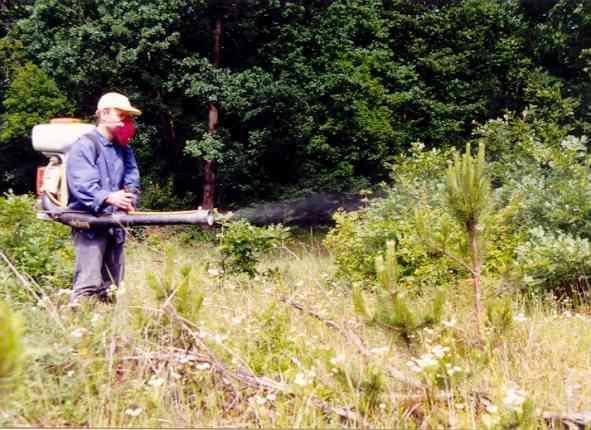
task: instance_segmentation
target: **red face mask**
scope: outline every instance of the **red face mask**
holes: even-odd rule
[[[127,118],[122,121],[123,125],[114,129],[112,132],[114,139],[117,143],[124,146],[128,145],[131,140],[135,134],[135,121],[131,118]]]

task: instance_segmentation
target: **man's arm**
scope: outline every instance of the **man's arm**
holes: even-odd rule
[[[66,171],[67,181],[70,193],[91,212],[98,213],[103,210],[105,201],[109,195],[110,191],[102,187],[99,170],[96,164],[97,157],[95,145],[88,139],[83,137],[76,142],[71,148],[69,152],[66,167]]]
[[[140,177],[139,170],[133,149],[129,146],[125,146],[120,149],[123,151],[124,172],[123,181],[124,189],[125,189],[133,193],[135,197],[134,205],[137,205],[137,200],[139,196],[140,188]]]

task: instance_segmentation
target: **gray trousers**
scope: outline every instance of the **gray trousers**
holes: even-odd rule
[[[73,291],[71,297],[72,301],[81,296],[88,296],[95,295],[102,296],[106,295],[109,288],[113,284],[118,286],[123,278],[124,272],[124,232],[116,229],[87,231],[86,230],[72,229],[72,235],[75,251],[75,269],[73,283]]]

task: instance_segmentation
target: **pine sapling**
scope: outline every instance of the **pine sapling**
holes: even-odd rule
[[[463,227],[468,246],[469,265],[474,287],[476,320],[478,333],[481,338],[482,320],[482,304],[481,273],[484,257],[484,246],[482,236],[484,229],[483,220],[492,208],[492,193],[490,180],[487,174],[487,167],[485,159],[485,147],[481,143],[476,157],[471,156],[470,144],[466,144],[466,152],[462,155],[456,155],[453,164],[449,166],[447,173],[446,206],[449,212],[459,225]]]
[[[444,305],[444,296],[442,292],[438,292],[432,303],[425,306],[411,306],[399,289],[398,283],[399,277],[399,272],[394,241],[387,241],[385,256],[376,256],[376,270],[378,282],[377,301],[374,309],[370,312],[361,289],[355,288],[353,292],[353,304],[356,311],[370,322],[384,328],[395,330],[407,344],[411,343],[414,333],[421,329],[438,323],[442,317]]]

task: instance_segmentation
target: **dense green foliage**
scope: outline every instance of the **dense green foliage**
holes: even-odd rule
[[[449,145],[461,148],[477,124],[500,116],[507,110],[520,112],[527,107],[578,132],[589,130],[591,6],[587,2],[572,0],[529,1],[509,0],[416,1],[412,0],[337,0],[252,2],[247,0],[215,2],[179,0],[139,1],[33,0],[9,3],[1,12],[5,24],[0,35],[0,98],[4,103],[1,114],[16,120],[26,113],[30,121],[71,113],[88,118],[93,114],[99,95],[109,89],[127,93],[144,112],[135,145],[146,184],[165,186],[172,181],[174,193],[181,197],[190,191],[195,200],[201,193],[203,158],[218,163],[218,206],[315,190],[355,189],[388,178],[388,163],[419,139],[429,147]],[[3,153],[18,161],[2,179],[0,187],[24,191],[32,186],[31,171],[21,167],[37,161],[31,152],[19,156],[27,142],[4,132]],[[223,25],[220,68],[212,66],[213,29],[218,19]],[[207,133],[208,104],[214,103],[220,111],[220,125],[215,134]],[[30,88],[19,96],[24,102],[15,106],[11,101],[25,70]],[[26,100],[35,94],[54,95],[54,102],[32,107]],[[19,126],[26,130],[31,124],[24,119]]]
[[[258,272],[256,266],[262,255],[272,249],[277,247],[288,238],[289,234],[288,229],[280,225],[274,225],[266,227],[259,227],[252,225],[244,220],[231,222],[218,233],[219,243],[219,249],[222,259],[222,265],[224,270],[230,273],[238,274],[243,273],[253,278]]]
[[[585,137],[579,138],[567,134],[569,129],[554,122],[524,115],[510,116],[483,124],[474,134],[475,141],[492,149],[487,155],[490,160],[486,174],[495,186],[493,191],[487,183],[472,190],[479,182],[478,175],[473,171],[463,185],[446,179],[444,166],[452,161],[452,154],[434,149],[429,151],[416,144],[413,151],[393,165],[393,183],[386,197],[371,203],[367,209],[354,213],[336,215],[337,224],[325,241],[334,254],[341,274],[349,280],[367,285],[374,283],[375,273],[367,263],[381,252],[388,239],[398,241],[399,283],[415,287],[429,285],[456,285],[469,276],[475,276],[476,249],[483,276],[503,287],[510,286],[537,292],[565,293],[574,287],[586,287],[591,271],[586,262],[590,236],[589,226],[591,157],[587,150]],[[479,206],[479,221],[467,215],[472,204],[482,196],[483,189],[488,195]],[[467,200],[460,198],[471,193],[474,197]],[[456,164],[462,160],[455,154]]]
[[[0,199],[0,248],[13,263],[18,270],[43,287],[47,287],[51,289],[68,288],[71,282],[73,265],[73,250],[70,244],[69,227],[55,222],[36,220],[35,202],[33,198],[27,195],[19,196],[8,194]],[[22,286],[17,289],[24,293]]]
[[[2,335],[0,338],[0,394],[14,382],[22,363],[22,354],[23,350],[21,338],[22,334],[22,324],[18,317],[5,302],[0,301],[0,331]]]

